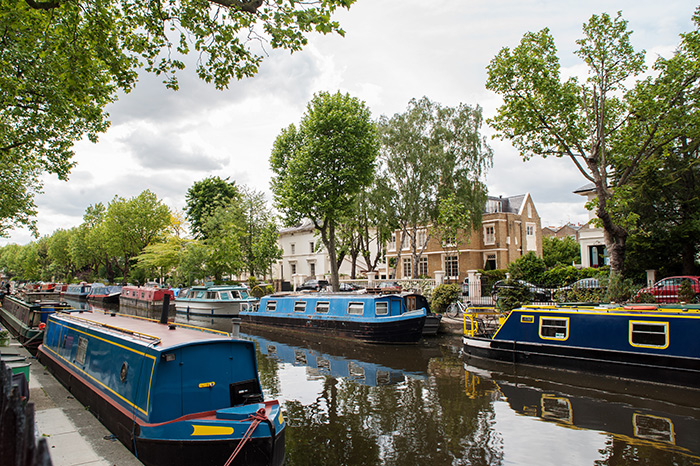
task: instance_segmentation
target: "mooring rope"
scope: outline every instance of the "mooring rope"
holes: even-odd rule
[[[254,431],[259,424],[263,421],[267,421],[268,419],[264,408],[259,408],[255,414],[251,415],[248,419],[253,421],[237,446],[227,461],[224,466],[230,466],[237,455],[242,449],[245,444],[251,437]]]

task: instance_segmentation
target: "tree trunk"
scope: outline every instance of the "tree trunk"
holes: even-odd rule
[[[339,281],[338,266],[337,253],[335,247],[335,225],[333,221],[329,221],[324,228],[320,228],[321,236],[324,245],[328,251],[331,271],[330,283],[334,292],[339,291]]]

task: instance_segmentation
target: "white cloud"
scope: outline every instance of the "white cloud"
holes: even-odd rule
[[[583,25],[593,14],[622,12],[633,31],[632,42],[637,50],[646,49],[652,58],[673,52],[679,41],[679,34],[692,29],[691,18],[695,7],[685,0],[670,0],[660,3],[649,0],[534,0],[476,1],[360,0],[348,11],[340,11],[337,17],[346,31],[346,36],[313,36],[305,50],[293,54],[270,49],[257,77],[231,83],[227,90],[219,91],[197,79],[192,66],[179,74],[180,90],[176,92],[164,88],[161,78],[143,73],[135,90],[108,107],[113,125],[97,144],[82,141],[75,146],[77,166],[66,183],[47,176],[45,194],[37,197],[39,227],[42,234],[79,225],[86,207],[97,202],[107,203],[116,195],[129,198],[148,188],[173,209],[182,209],[187,189],[195,182],[209,176],[223,176],[261,191],[269,191],[270,172],[268,160],[272,144],[282,128],[299,122],[314,92],[342,90],[367,101],[375,117],[403,112],[411,98],[426,96],[445,105],[469,104],[482,106],[486,117],[494,116],[501,99],[485,89],[486,66],[502,47],[515,47],[524,33],[549,27],[556,41],[564,72],[580,75],[579,59],[573,53]],[[509,143],[492,140],[496,160],[487,180],[491,194],[516,195],[530,191],[545,224],[585,221],[588,214],[580,197],[571,193],[586,182],[567,160],[534,158],[524,163]],[[0,244],[10,242],[25,243],[32,240],[25,231],[18,231]]]

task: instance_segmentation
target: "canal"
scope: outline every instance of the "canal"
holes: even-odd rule
[[[461,354],[461,340],[456,334],[424,339],[416,345],[373,345],[328,338],[312,334],[241,326],[241,336],[256,342],[259,374],[266,397],[280,400],[288,425],[286,436],[286,466],[315,465],[369,466],[374,465],[580,465],[603,466],[640,465],[700,465],[700,401],[697,391],[666,387],[565,372],[494,366],[484,361],[465,359]],[[202,321],[188,323],[231,331],[229,319],[222,323]]]

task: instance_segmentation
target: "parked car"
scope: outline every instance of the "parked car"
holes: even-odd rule
[[[397,282],[393,281],[389,281],[387,282],[382,282],[378,285],[378,289],[379,287],[381,293],[399,293],[403,291],[403,288]]]
[[[675,276],[665,278],[655,283],[653,286],[641,289],[635,297],[636,302],[644,299],[644,295],[652,295],[656,303],[676,303],[680,301],[694,302],[696,303],[700,302],[700,276]],[[689,283],[690,296],[682,296],[678,298],[684,283]]]
[[[324,289],[329,286],[329,282],[326,280],[311,279],[306,281],[301,285],[297,287],[297,291],[302,291],[306,290],[315,291],[320,291]]]
[[[565,286],[557,288],[552,294],[553,300],[559,302],[594,302],[602,300],[604,290],[599,279],[597,278],[584,278]]]
[[[513,280],[507,279],[497,281],[493,286],[491,292],[493,300],[497,302],[500,296],[508,294],[518,293],[530,298],[532,302],[552,302],[552,290],[540,287],[523,280]]]
[[[362,287],[351,283],[340,283],[339,286],[339,291],[342,292],[350,292],[357,291],[363,289]]]

